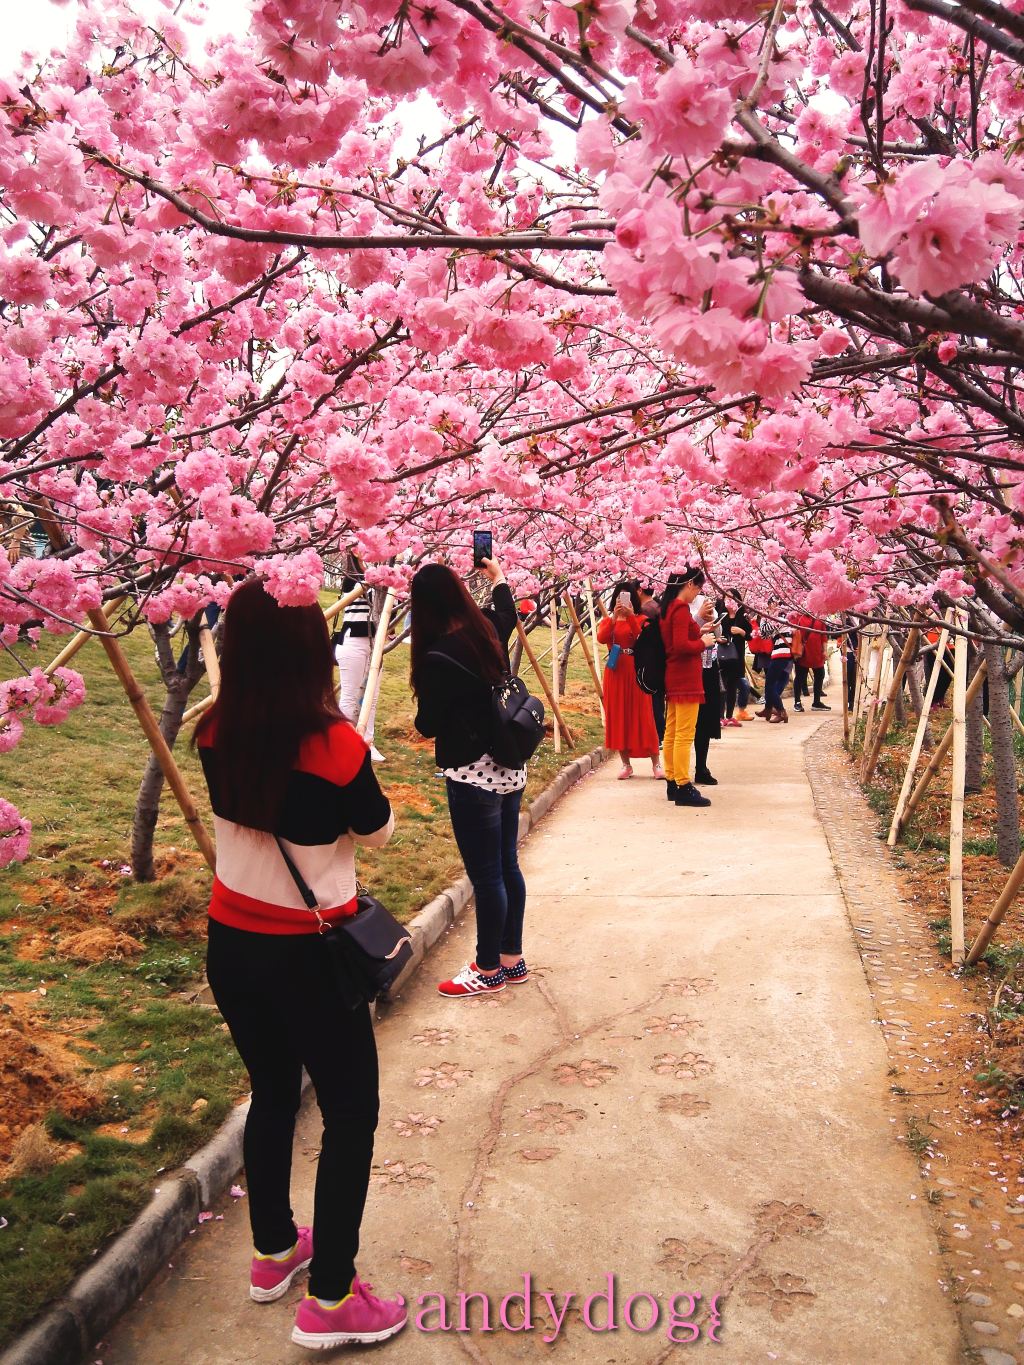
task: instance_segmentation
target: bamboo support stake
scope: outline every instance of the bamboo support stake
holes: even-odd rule
[[[874,773],[882,745],[890,727],[901,685],[910,662],[916,651],[920,635],[920,627],[914,626],[909,630],[905,644],[891,681],[885,707],[873,739],[870,751],[866,752],[862,767],[861,778],[862,782],[869,783]]]
[[[551,637],[551,647],[552,696],[557,703],[559,697],[559,672],[560,662],[558,644],[557,605],[557,595],[553,588],[549,606],[549,614]],[[560,729],[556,710],[553,727],[554,751],[560,754],[562,750]]]
[[[872,646],[872,651],[876,656],[876,667],[872,672],[870,654],[868,664],[868,675],[865,706],[866,710],[864,739],[862,749],[863,753],[868,750],[878,715],[877,703],[880,696],[888,641],[888,629],[884,627]]]
[[[382,667],[389,623],[395,602],[394,589],[388,588],[375,634],[368,672],[356,728],[359,734],[364,737],[367,728],[379,677]]]
[[[571,619],[581,643],[583,651],[599,702],[602,720],[604,722],[605,714],[603,698],[603,689],[600,676],[587,643],[585,633],[581,625],[569,592],[567,591],[564,597],[565,603]]]
[[[953,725],[950,724],[936,748],[925,770],[916,785],[907,803],[901,824],[902,829],[912,817],[951,747],[953,738]],[[986,662],[983,658],[967,690],[965,707],[969,707],[982,687],[987,669]]]
[[[324,617],[328,623],[334,620],[352,602],[364,593],[364,584],[357,584],[355,588],[346,594],[342,595],[339,599],[324,610]]]
[[[109,619],[101,607],[87,611],[87,617],[95,631],[100,632],[100,641],[135,713],[171,790],[200,849],[211,870],[215,870],[216,857],[213,843],[201,820],[191,795],[144,692],[135,678],[119,642],[111,636]],[[65,549],[67,542],[49,504],[42,498],[34,505],[54,551]]]
[[[88,617],[95,630],[105,633],[99,636],[102,645],[148,740],[167,782],[204,857],[211,869],[215,869],[216,860],[214,846],[200,818],[194,802],[170,748],[160,730],[159,725],[146,696],[136,679],[118,641],[109,634],[109,622],[102,608],[88,611]]]
[[[948,624],[951,615],[947,611],[946,622],[940,633],[936,656],[930,673],[907,768],[891,824],[887,841],[888,847],[893,848],[898,841],[904,818],[904,813],[911,790],[925,739],[932,705],[941,669],[941,664],[949,635]]]
[[[207,625],[203,625],[199,631],[199,640],[203,655],[204,664],[211,688],[210,696],[215,699],[219,692],[221,679],[220,664],[211,628]]]
[[[516,629],[524,650],[537,676],[554,716],[559,722],[568,747],[576,749],[576,740],[559,709],[558,704],[552,694],[545,674],[530,644],[522,623],[517,621]]]
[[[49,664],[43,669],[45,676],[50,677],[58,667],[65,666],[79,651],[85,644],[96,637],[93,630],[79,630]],[[111,602],[108,609],[108,616],[113,616],[123,605],[127,601],[127,597],[122,597]]]
[[[593,658],[596,660],[600,658],[597,631],[594,597],[589,577],[585,582]],[[603,712],[603,684],[602,686],[602,714]]]
[[[953,764],[950,817],[949,866],[949,891],[952,957],[954,965],[962,964],[965,956],[963,889],[963,848],[966,745],[967,638],[959,632],[956,638],[953,689]]]
[[[860,718],[863,702],[863,694],[866,675],[866,656],[869,645],[869,641],[862,631],[858,640],[858,646],[855,657],[855,694],[852,721],[852,726],[855,731]]]
[[[1002,921],[1024,884],[1024,853],[1022,853],[1010,874],[999,897],[972,945],[965,959],[965,965],[973,965],[978,961],[987,948],[997,928]]]
[[[843,727],[843,740],[844,748],[849,749],[850,745],[850,717],[848,680],[848,654],[846,637],[842,636],[840,642]]]

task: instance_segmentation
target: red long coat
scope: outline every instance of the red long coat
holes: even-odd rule
[[[605,669],[603,682],[605,719],[605,748],[626,753],[630,757],[652,757],[658,754],[660,744],[655,723],[651,697],[642,691],[637,683],[633,655],[624,653],[619,656],[615,669]],[[618,644],[622,650],[632,648],[647,618],[632,614],[625,620],[603,619],[598,627],[598,641],[604,645]]]
[[[702,703],[705,699],[701,658],[704,648],[701,628],[693,619],[687,604],[676,598],[670,605],[661,622],[662,635],[666,652],[666,696],[669,701],[695,702]]]

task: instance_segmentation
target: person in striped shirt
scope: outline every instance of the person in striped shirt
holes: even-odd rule
[[[782,614],[782,608],[776,601],[769,605],[768,614],[760,620],[759,627],[761,636],[772,642],[772,653],[767,665],[765,691],[765,705],[761,713],[771,723],[788,723],[788,715],[783,703],[783,692],[789,680],[793,658],[792,654],[793,628]]]

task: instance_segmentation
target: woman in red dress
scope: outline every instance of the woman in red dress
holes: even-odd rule
[[[603,679],[605,722],[605,747],[619,752],[623,765],[618,779],[631,779],[633,772],[630,760],[637,757],[650,757],[655,779],[663,778],[659,755],[659,744],[651,697],[640,689],[636,679],[633,646],[647,618],[641,614],[638,594],[632,585],[624,582],[615,589],[613,614],[604,618],[598,628],[598,640],[612,651],[613,646],[620,647],[613,667],[606,665]]]

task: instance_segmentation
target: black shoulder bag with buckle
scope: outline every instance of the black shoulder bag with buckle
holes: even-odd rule
[[[331,924],[324,920],[314,894],[278,837],[276,841],[293,880],[308,910],[316,917],[319,935],[330,960],[332,973],[344,1003],[353,1010],[387,992],[412,955],[412,940],[407,930],[373,897],[359,886],[356,913]]]
[[[443,660],[490,690],[491,698],[488,752],[497,763],[513,769],[521,767],[533,756],[543,739],[545,714],[543,703],[529,693],[521,678],[510,673],[493,684],[488,683],[475,672],[450,656],[439,651],[432,651],[427,657]]]

